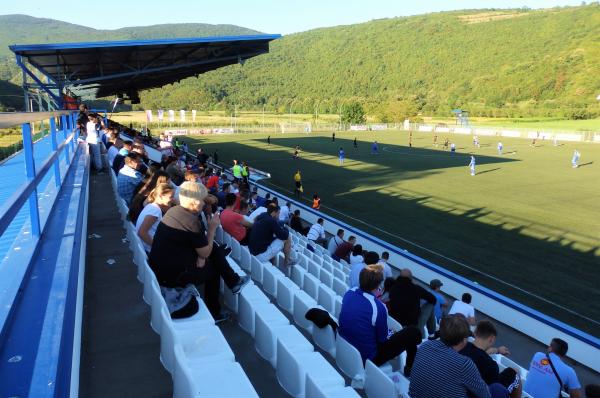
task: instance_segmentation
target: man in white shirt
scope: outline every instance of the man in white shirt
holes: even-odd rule
[[[280,209],[280,213],[279,220],[284,223],[287,224],[289,221],[290,214],[291,202],[287,202],[286,204],[281,206]]]
[[[98,121],[95,115],[89,113],[88,117],[88,121],[86,125],[86,143],[88,144],[92,161],[93,161],[94,167],[97,172],[102,172],[102,166],[101,149],[99,145],[99,128]]]
[[[319,218],[316,223],[312,225],[307,234],[307,239],[317,244],[322,244],[326,242],[326,236],[325,231],[323,227],[324,220],[321,218]]]
[[[111,168],[115,158],[118,154],[120,149],[123,147],[123,142],[120,138],[116,138],[112,146],[108,149],[107,153],[107,157],[108,163]]]
[[[344,230],[342,229],[338,229],[337,234],[334,236],[330,238],[328,245],[328,250],[331,255],[333,255],[337,249],[338,246],[344,242]]]
[[[475,325],[476,321],[474,312],[474,308],[471,304],[472,296],[468,293],[464,293],[462,296],[461,301],[455,300],[448,314],[450,315],[458,313],[463,314],[466,318],[470,325]]]
[[[379,264],[383,266],[384,280],[390,277],[393,277],[391,268],[389,264],[387,262],[389,259],[389,252],[385,251],[381,253],[381,257],[379,261]]]

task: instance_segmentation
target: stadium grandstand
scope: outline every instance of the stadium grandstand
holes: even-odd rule
[[[552,396],[584,397],[584,385],[598,383],[600,368],[600,339],[594,337],[410,253],[261,184],[270,171],[224,166],[203,153],[188,153],[165,138],[122,125],[110,119],[110,110],[94,110],[75,100],[76,96],[115,97],[137,102],[141,90],[158,87],[266,53],[278,35],[251,36],[10,46],[23,72],[27,113],[0,114],[0,127],[22,125],[23,149],[1,164],[0,227],[0,396],[5,397],[285,397],[413,397],[512,396],[547,398],[541,391],[556,391]],[[31,122],[46,120],[50,134],[34,142]],[[449,304],[436,315],[435,307],[443,301]],[[30,94],[44,91],[44,101]],[[557,366],[559,377],[545,370]]]

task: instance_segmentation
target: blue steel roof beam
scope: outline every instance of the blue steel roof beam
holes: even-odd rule
[[[46,85],[40,81],[38,77],[31,71],[27,67],[22,61],[19,55],[17,58],[17,63],[27,75],[33,79],[36,83],[40,85],[40,89],[41,88],[52,97],[52,99],[58,103],[60,102],[60,99],[46,87]]]
[[[91,78],[79,80],[76,81],[76,85],[83,85],[87,83],[121,78],[122,77],[136,76],[143,72],[147,73],[173,70],[193,66],[197,66],[222,61],[237,59],[241,57],[244,59],[263,54],[268,52],[268,50],[261,50],[256,52],[247,54],[230,56],[219,59],[204,60],[190,63],[153,68],[148,70],[142,71],[117,73],[112,75],[108,75],[98,78]]]

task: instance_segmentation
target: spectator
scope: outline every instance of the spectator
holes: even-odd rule
[[[581,385],[573,368],[567,365],[564,360],[568,350],[568,344],[564,340],[557,338],[553,338],[549,346],[546,353],[539,352],[535,353],[531,361],[528,375],[524,386],[524,390],[534,397],[547,397],[551,398],[560,396],[560,391],[567,391],[571,398],[581,398]]]
[[[350,265],[364,262],[363,251],[362,245],[358,244],[358,245],[353,246],[351,254],[349,256],[349,263]]]
[[[481,377],[473,361],[459,353],[465,346],[470,332],[468,323],[462,315],[451,315],[442,319],[440,326],[440,340],[432,340],[422,343],[419,347],[410,376],[409,394],[411,398],[464,398],[469,393],[472,397],[483,398],[490,398],[490,394],[487,386]]]
[[[379,258],[378,254],[374,252],[367,252],[364,258],[365,258],[364,262],[352,264],[349,277],[349,286],[351,289],[359,286],[359,277],[361,272],[366,266],[378,264]]]
[[[271,200],[271,196],[268,192],[264,198],[257,195],[256,202],[257,207],[267,207]]]
[[[279,253],[283,251],[285,258],[285,264],[291,265],[293,260],[291,257],[291,238],[288,230],[278,222],[280,208],[276,205],[270,203],[266,212],[255,219],[250,236],[248,246],[250,253],[256,256],[259,261],[270,261]]]
[[[223,209],[227,206],[226,205],[225,199],[226,195],[230,193],[231,189],[230,190],[230,185],[229,183],[225,183],[222,188],[222,189],[217,195],[218,202],[218,206]]]
[[[322,244],[326,242],[326,234],[323,226],[324,222],[323,218],[319,218],[316,223],[311,226],[307,234],[307,239],[312,242],[316,244]]]
[[[119,152],[115,157],[112,164],[112,169],[117,176],[119,172],[123,166],[125,161],[125,157],[132,151],[133,145],[132,141],[128,140],[123,142],[123,145]]]
[[[220,223],[218,214],[213,215],[208,221],[208,231],[204,230],[199,217],[208,193],[203,185],[192,182],[184,182],[181,187],[180,194],[180,205],[172,207],[163,217],[157,228],[153,241],[149,259],[149,263],[157,278],[160,285],[169,288],[183,288],[190,284],[196,285],[205,283],[204,301],[216,322],[220,323],[228,318],[227,314],[221,312],[219,300],[220,276],[234,294],[239,293],[243,287],[250,279],[246,276],[242,278],[233,271],[225,259],[213,252],[213,247],[215,232]],[[186,314],[171,314],[173,318],[193,314],[198,309],[196,304],[196,310],[186,310]]]
[[[102,173],[103,166],[102,163],[100,142],[100,125],[98,120],[95,114],[88,114],[88,121],[86,124],[86,142],[88,145],[91,159],[93,163],[95,169],[98,173]]]
[[[173,203],[174,190],[169,184],[163,183],[157,185],[149,194],[147,200],[148,204],[143,209],[137,218],[136,227],[137,234],[140,238],[146,252],[149,253],[151,249],[154,236],[157,228],[163,216]]]
[[[208,155],[204,152],[202,148],[198,148],[197,151],[196,157],[200,165],[204,165],[206,164],[208,159]]]
[[[116,157],[119,153],[120,150],[123,146],[123,141],[119,138],[114,139],[114,144],[110,146],[110,147],[107,151],[107,158],[108,164],[112,169],[112,166]]]
[[[464,315],[470,325],[475,325],[476,323],[474,308],[471,304],[472,296],[468,293],[464,293],[462,296],[461,301],[455,300],[449,312],[449,315],[459,313]]]
[[[209,176],[206,186],[210,193],[215,194],[218,192],[219,185],[218,184],[220,176],[220,171],[217,171],[216,174],[213,174],[211,169],[209,169],[210,173],[207,173]]]
[[[421,340],[419,331],[413,327],[404,328],[388,337],[387,312],[385,305],[375,298],[375,294],[383,280],[382,266],[377,265],[369,265],[360,272],[358,288],[348,290],[344,295],[339,320],[339,334],[359,351],[364,362],[369,358],[375,365],[379,366],[396,357],[406,350],[407,354],[405,369],[410,369],[414,360],[417,347]]]
[[[443,310],[448,307],[448,303],[444,297],[441,293],[441,288],[444,284],[438,279],[431,280],[429,285],[430,287],[430,292],[436,297],[436,302],[434,308],[434,314],[437,322],[441,321],[443,314]]]
[[[291,202],[285,202],[287,203],[281,206],[280,215],[280,221],[286,224],[289,222],[290,216]]]
[[[128,218],[133,224],[137,224],[138,217],[144,207],[147,203],[146,200],[151,192],[157,185],[165,183],[169,184],[171,186],[168,175],[163,170],[158,170],[151,175],[151,177],[147,178],[145,182],[133,198],[129,207]]]
[[[350,255],[356,241],[356,237],[350,235],[349,239],[338,246],[333,256],[332,256],[335,260],[339,261],[343,259],[348,262],[349,260],[349,255]]]
[[[130,153],[125,158],[125,165],[120,170],[117,177],[117,190],[121,198],[129,205],[138,186],[142,181],[142,175],[136,169],[138,165],[138,154]]]
[[[178,164],[179,162],[174,159],[165,167],[165,170],[175,185],[181,185],[185,181],[184,177],[184,171],[182,167]]]
[[[218,149],[215,149],[212,156],[213,163],[216,165],[218,165],[219,158]]]
[[[226,203],[226,208],[222,211],[220,216],[223,229],[239,242],[243,245],[247,246],[250,233],[250,228],[252,227],[252,223],[246,220],[242,214],[238,213],[233,210],[236,200],[236,196],[231,193],[227,194],[225,199]]]
[[[379,262],[379,264],[383,266],[384,272],[384,279],[390,278],[393,277],[392,271],[390,265],[388,264],[389,256],[389,252],[385,251],[381,253],[381,256]]]
[[[459,353],[466,356],[472,360],[478,369],[481,376],[484,381],[488,385],[499,382],[499,368],[497,363],[489,356],[497,353],[504,355],[510,355],[509,350],[503,346],[496,348],[494,346],[497,335],[497,331],[495,327],[489,320],[479,321],[474,332],[475,340],[471,343],[469,341]]]
[[[267,206],[260,206],[255,209],[252,213],[247,216],[248,220],[252,222],[254,222],[258,216],[259,216],[267,212]]]
[[[390,311],[390,315],[395,319],[403,326],[413,325],[418,327],[421,333],[426,323],[431,338],[435,332],[435,321],[433,312],[433,308],[436,301],[435,296],[422,287],[413,283],[411,270],[407,269],[403,269],[390,290],[390,300],[389,305]],[[421,307],[421,300],[425,300],[425,304]]]
[[[499,381],[488,386],[492,397],[493,398],[521,398],[522,396],[523,383],[519,375],[515,369],[509,368],[505,368],[499,375]]]
[[[291,229],[303,235],[307,234],[308,233],[308,229],[303,226],[302,220],[300,217],[300,210],[295,210],[290,220],[290,225]]]
[[[331,237],[328,244],[328,250],[331,256],[332,255],[333,255],[338,247],[338,246],[344,242],[343,238],[344,236],[344,230],[339,228],[335,236]]]

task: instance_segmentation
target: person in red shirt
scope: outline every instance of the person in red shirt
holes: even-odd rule
[[[339,261],[340,259],[344,259],[345,261],[349,262],[349,255],[352,251],[353,248],[356,241],[356,237],[352,236],[350,236],[349,240],[344,242],[339,245],[338,246],[334,253],[332,257],[336,260]]]
[[[247,202],[243,201],[240,204],[240,213],[235,212],[233,208],[237,198],[235,194],[229,192],[225,197],[226,208],[220,213],[221,224],[224,231],[228,233],[242,245],[248,245],[249,232],[253,224],[244,218],[244,213],[247,213],[248,207]]]
[[[207,181],[206,184],[207,189],[212,193],[218,191],[218,184],[220,176],[219,177],[220,173],[221,172],[217,171],[217,174],[212,174],[212,170],[208,170],[210,171],[210,173],[206,173],[210,175],[210,176]]]

